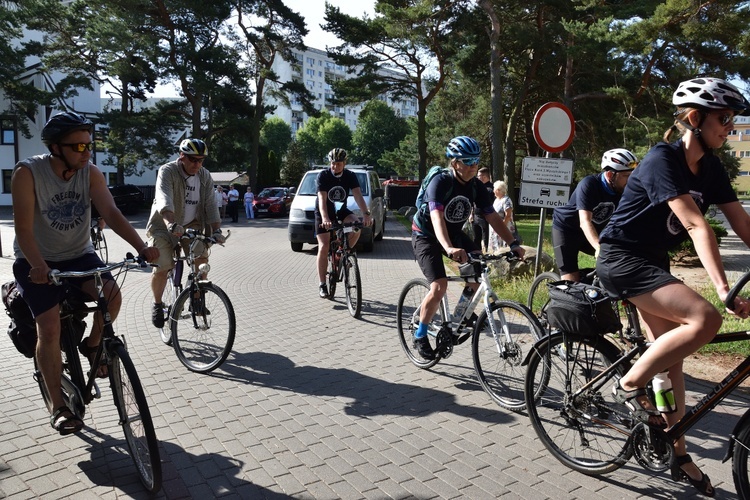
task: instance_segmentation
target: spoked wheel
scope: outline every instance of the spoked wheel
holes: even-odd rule
[[[189,370],[202,373],[210,372],[222,364],[230,353],[234,342],[236,325],[233,306],[225,292],[213,283],[198,283],[198,296],[194,295],[194,291],[188,288],[179,295],[172,310],[171,320],[172,340],[177,357]]]
[[[150,412],[141,383],[130,357],[124,346],[120,344],[115,346],[108,366],[111,386],[121,425],[140,479],[146,489],[150,492],[155,492],[160,489],[162,476],[160,458],[157,441]]]
[[[736,434],[732,459],[732,474],[736,490],[739,498],[750,498],[750,454],[748,450],[750,446],[750,422],[746,419],[742,419],[743,424]]]
[[[521,304],[503,300],[492,303],[490,316],[483,310],[477,320],[472,340],[472,354],[476,373],[482,387],[498,405],[510,410],[518,411],[525,409],[524,386],[526,367],[521,364],[536,342],[543,337],[544,332],[541,326],[530,310]],[[497,337],[493,333],[489,322],[493,322]]]
[[[174,270],[170,270],[168,274],[166,286],[163,295],[164,314],[165,320],[164,326],[159,329],[161,340],[167,345],[172,346],[172,324],[173,320],[171,316],[172,307],[181,291],[181,285],[174,286]]]
[[[613,373],[576,396],[577,391],[613,364],[620,357],[617,348],[603,337],[590,338],[571,334],[554,333],[538,346],[530,356],[525,384],[527,409],[533,426],[539,438],[554,457],[569,468],[590,475],[609,473],[623,466],[632,454],[629,433],[636,423],[625,406],[614,401],[612,395],[613,386],[625,371],[623,366],[618,366]]]
[[[533,281],[529,291],[527,302],[527,306],[540,321],[544,329],[548,328],[545,311],[549,298],[549,292],[547,286],[548,283],[560,281],[561,277],[557,274],[553,272],[545,272],[538,275]]]
[[[429,291],[429,283],[423,279],[414,279],[406,284],[400,295],[397,307],[397,327],[400,341],[403,349],[409,359],[415,366],[425,369],[430,368],[439,362],[440,357],[437,353],[434,360],[426,360],[419,355],[414,343],[414,334],[419,324],[419,315],[421,303]],[[448,316],[445,306],[445,302],[441,301],[438,309],[428,329],[428,338],[434,350],[437,335],[441,329],[445,320]]]
[[[344,266],[344,274],[345,292],[348,309],[352,317],[359,318],[361,312],[362,300],[361,279],[358,264],[357,256],[353,254],[348,254]]]
[[[68,376],[68,371],[65,367],[61,379],[61,394],[66,406],[68,406],[76,417],[82,420],[84,419],[86,407],[82,395],[80,391],[71,380]],[[36,360],[34,357],[34,365],[35,367],[34,378],[37,382],[46,407],[51,414],[53,410],[53,403]]]
[[[94,228],[92,231],[92,241],[95,249],[97,253],[103,262],[106,263],[108,262],[108,250],[107,243],[104,231],[98,228]]]

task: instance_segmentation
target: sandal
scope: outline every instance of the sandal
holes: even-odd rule
[[[651,427],[662,429],[667,428],[667,423],[659,411],[655,408],[648,398],[648,394],[646,388],[640,388],[628,391],[624,390],[619,379],[613,387],[613,397],[618,403],[623,404],[631,411],[637,420]],[[645,405],[646,403],[650,408]]]
[[[66,406],[62,406],[52,413],[50,420],[51,426],[61,435],[68,435],[80,431],[84,426],[83,421],[79,418]],[[66,413],[69,415],[64,415]]]
[[[88,359],[90,364],[93,363],[94,358],[93,357],[96,353],[100,345],[94,346],[89,346],[87,343],[87,338],[82,340],[78,347],[79,352]],[[108,377],[108,371],[105,363],[101,363],[97,370],[96,377],[102,379]]]
[[[708,476],[701,471],[701,480],[693,480],[681,467],[693,461],[690,455],[688,454],[682,456],[675,456],[671,468],[671,476],[673,480],[678,482],[683,481],[687,481],[702,494],[709,497],[714,497],[715,491]]]

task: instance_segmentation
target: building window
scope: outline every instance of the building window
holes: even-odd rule
[[[10,120],[0,120],[0,144],[7,145],[11,145],[16,143],[16,131],[12,121]]]
[[[2,172],[2,184],[3,182],[2,191],[5,194],[11,194],[11,182],[13,170],[11,169],[3,169]]]

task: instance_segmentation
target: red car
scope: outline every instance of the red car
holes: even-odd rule
[[[288,215],[291,204],[294,197],[293,188],[281,187],[271,187],[263,189],[254,199],[254,213],[256,216],[260,215],[283,216]]]

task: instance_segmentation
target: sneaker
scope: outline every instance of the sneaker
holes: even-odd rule
[[[324,284],[320,284],[319,289],[319,294],[320,298],[327,298],[329,294],[328,293],[327,285],[323,283]]]
[[[164,310],[164,306],[162,302],[158,304],[153,304],[152,309],[152,321],[153,325],[157,328],[163,328],[165,323]]]
[[[430,344],[427,336],[415,339],[414,340],[414,346],[418,352],[421,357],[427,360],[432,360],[435,358],[435,354]]]

